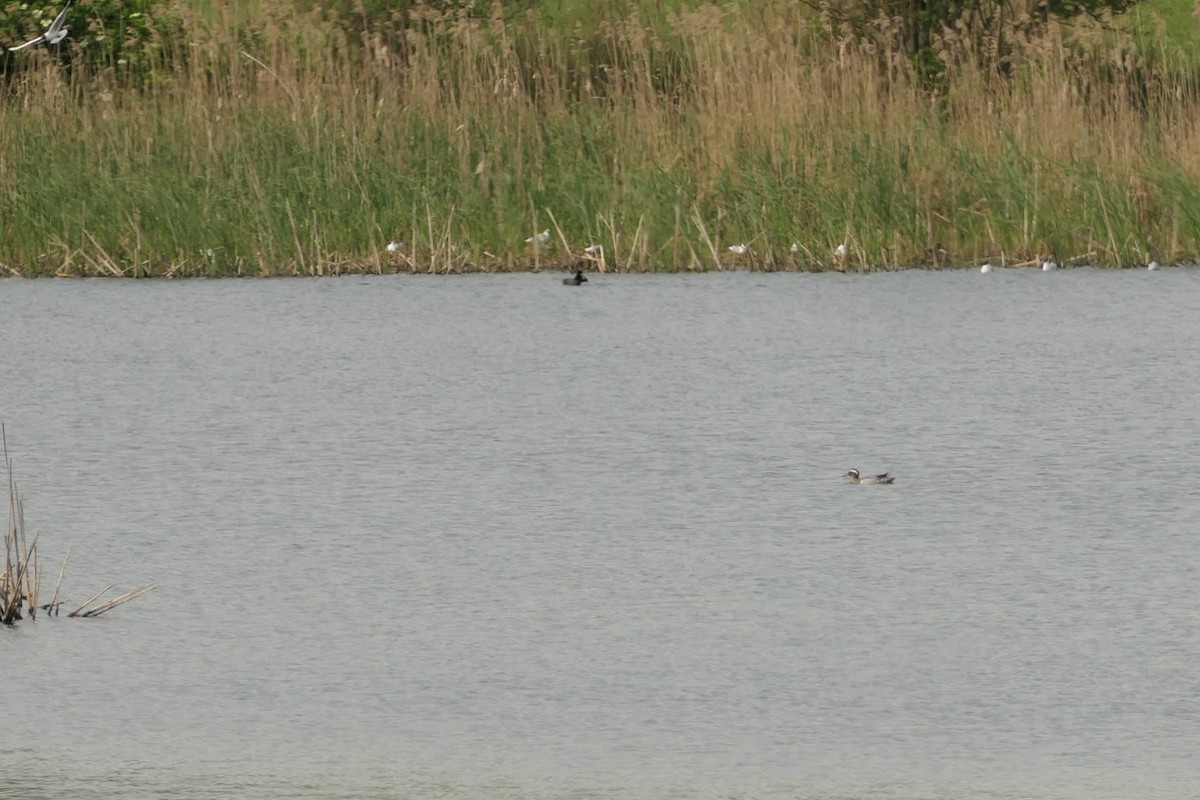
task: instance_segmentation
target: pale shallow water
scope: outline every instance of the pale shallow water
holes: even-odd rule
[[[5,725],[0,726],[0,797],[876,798],[1200,797],[1200,651],[1198,435],[1200,272],[1079,270],[960,273],[594,276],[585,288],[562,287],[559,274],[195,282],[2,281],[0,415],[48,573],[73,545],[64,594],[77,603],[112,580],[125,589],[156,579],[160,589],[97,620],[42,619],[0,631]],[[850,467],[899,475],[894,487],[851,487],[841,475]]]

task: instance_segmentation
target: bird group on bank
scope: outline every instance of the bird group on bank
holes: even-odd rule
[[[583,259],[599,264],[599,271],[604,272],[605,251],[603,245],[593,242],[582,249]],[[840,271],[846,271],[851,254],[847,244],[841,243],[830,251],[831,262]],[[1052,258],[1039,257],[1031,261],[1006,265],[1012,267],[1033,267],[1045,272],[1057,271],[1060,265]],[[546,228],[524,239],[524,243],[534,250],[539,250],[550,245],[552,237],[550,228]],[[736,259],[753,253],[749,241],[727,246],[727,251]],[[986,275],[1006,266],[1003,260],[998,261],[994,259],[981,264],[979,272]],[[582,270],[577,269],[574,276],[563,280],[564,285],[579,286],[587,282]],[[407,246],[403,241],[392,240],[387,244],[386,249],[389,254],[396,255],[406,250]],[[797,242],[792,242],[788,252],[794,256],[802,252],[812,255],[811,251]],[[1146,266],[1146,270],[1153,271],[1160,269],[1160,264],[1152,259]],[[51,26],[52,30],[59,26],[62,18],[61,14],[59,19]],[[21,46],[26,47],[40,40],[35,40]],[[66,33],[57,33],[58,41]],[[49,30],[45,36],[51,35]]]

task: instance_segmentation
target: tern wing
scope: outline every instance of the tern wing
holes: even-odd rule
[[[42,35],[15,47],[9,48],[9,52],[13,52],[25,49],[32,46],[43,43],[46,37]]]
[[[47,36],[60,30],[63,26],[68,12],[72,3],[72,0],[68,0],[63,9],[53,22],[46,32]]]

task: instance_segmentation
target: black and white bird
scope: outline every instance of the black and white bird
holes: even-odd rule
[[[845,477],[849,477],[852,484],[892,484],[896,478],[888,473],[877,474],[864,477],[860,476],[859,470],[855,469],[850,469]]]
[[[63,9],[43,34],[29,41],[9,49],[14,52],[40,44],[53,45],[59,44],[67,36],[68,28],[65,24],[66,16],[73,0],[68,0]]]

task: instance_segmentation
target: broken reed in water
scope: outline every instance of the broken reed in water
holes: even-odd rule
[[[935,88],[923,85],[905,56],[842,37],[802,4],[763,0],[660,14],[629,4],[587,28],[560,29],[536,13],[484,17],[425,9],[393,36],[372,30],[353,38],[319,14],[297,15],[289,4],[265,1],[247,25],[223,5],[186,24],[187,55],[165,56],[157,72],[133,85],[113,74],[68,74],[43,53],[21,81],[9,83],[0,102],[0,160],[11,179],[0,199],[0,270],[19,275],[207,276],[575,268],[586,245],[603,244],[606,261],[582,265],[613,270],[890,268],[976,264],[991,259],[1113,265],[1175,263],[1200,257],[1200,82],[1192,60],[1163,41],[1139,47],[1112,31],[1051,25],[1035,39],[1021,43],[1004,71],[969,43],[945,41],[946,73]],[[548,227],[554,234],[546,244],[525,242]]]
[[[0,426],[9,490],[9,518],[5,536],[5,560],[3,570],[0,574],[0,623],[11,625],[28,615],[31,620],[36,618],[37,610],[44,610],[51,616],[58,616],[61,607],[60,592],[70,552],[68,548],[56,582],[53,596],[49,603],[39,606],[42,571],[38,561],[37,534],[31,539],[27,536],[24,515],[24,503],[13,476],[13,464],[8,454],[6,433]],[[157,587],[156,583],[143,586],[100,604],[87,607],[111,588],[112,584],[93,596],[68,615],[86,617],[97,616]]]
[[[41,573],[37,560],[37,546],[36,535],[31,543],[26,535],[23,502],[13,479],[11,462],[8,458],[5,438],[4,448],[6,465],[8,469],[9,505],[9,524],[5,533],[5,565],[0,577],[0,623],[11,624],[22,618],[22,612],[24,607],[32,618],[36,613]]]

